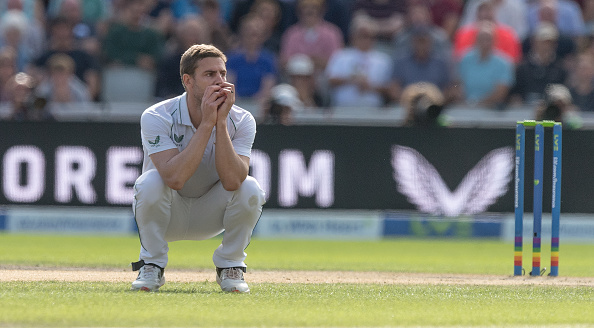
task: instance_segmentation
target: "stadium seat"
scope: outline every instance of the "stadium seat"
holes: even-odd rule
[[[155,73],[133,67],[116,67],[112,68],[106,68],[103,70],[102,87],[102,100],[109,103],[114,102],[152,102],[154,99],[154,94],[156,79]]]

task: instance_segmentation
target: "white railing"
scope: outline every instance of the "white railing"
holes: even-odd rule
[[[352,107],[330,108],[305,108],[294,112],[294,125],[336,125],[359,126],[401,126],[405,115],[403,108],[398,106],[380,108],[358,108]],[[50,110],[56,119],[60,121],[125,122],[138,122],[143,111],[154,103],[134,102],[112,102],[108,103],[98,103],[55,105],[50,104]],[[443,112],[451,127],[478,127],[482,128],[509,127],[515,127],[515,122],[519,120],[534,119],[534,107],[516,107],[499,110],[461,106],[452,106],[446,108]],[[578,114],[583,129],[594,129],[594,112],[582,112]],[[256,103],[247,101],[238,101],[238,105],[252,112],[258,120],[260,114],[260,109]],[[0,120],[5,119],[10,115],[10,110],[7,104],[0,104]]]

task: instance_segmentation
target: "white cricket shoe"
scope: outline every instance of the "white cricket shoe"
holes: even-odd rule
[[[164,269],[152,264],[145,264],[140,268],[138,276],[136,280],[132,282],[132,290],[139,290],[143,291],[152,292],[158,291],[159,288],[165,284]]]
[[[217,274],[216,279],[222,290],[226,292],[249,293],[250,290],[247,284],[244,280],[243,275],[243,268],[233,267],[235,268],[217,268]]]

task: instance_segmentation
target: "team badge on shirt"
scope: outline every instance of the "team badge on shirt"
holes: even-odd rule
[[[148,142],[151,146],[152,147],[158,147],[158,145],[160,141],[160,136],[157,136],[154,141],[152,141],[148,140]]]

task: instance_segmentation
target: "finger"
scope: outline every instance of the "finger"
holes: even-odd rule
[[[232,88],[235,86],[231,83],[227,82],[223,82],[219,85],[222,87],[228,87]]]
[[[233,84],[226,82],[222,83],[220,85],[223,89],[227,89],[230,90],[230,93],[234,93],[235,89],[235,86]]]
[[[220,86],[216,85],[210,85],[212,86],[208,86],[205,90],[204,95],[203,97],[208,99],[210,97],[213,95],[214,95],[220,90]]]
[[[223,94],[224,95],[222,95],[215,99],[212,103],[217,107],[224,102],[225,102],[228,97],[227,96]]]

